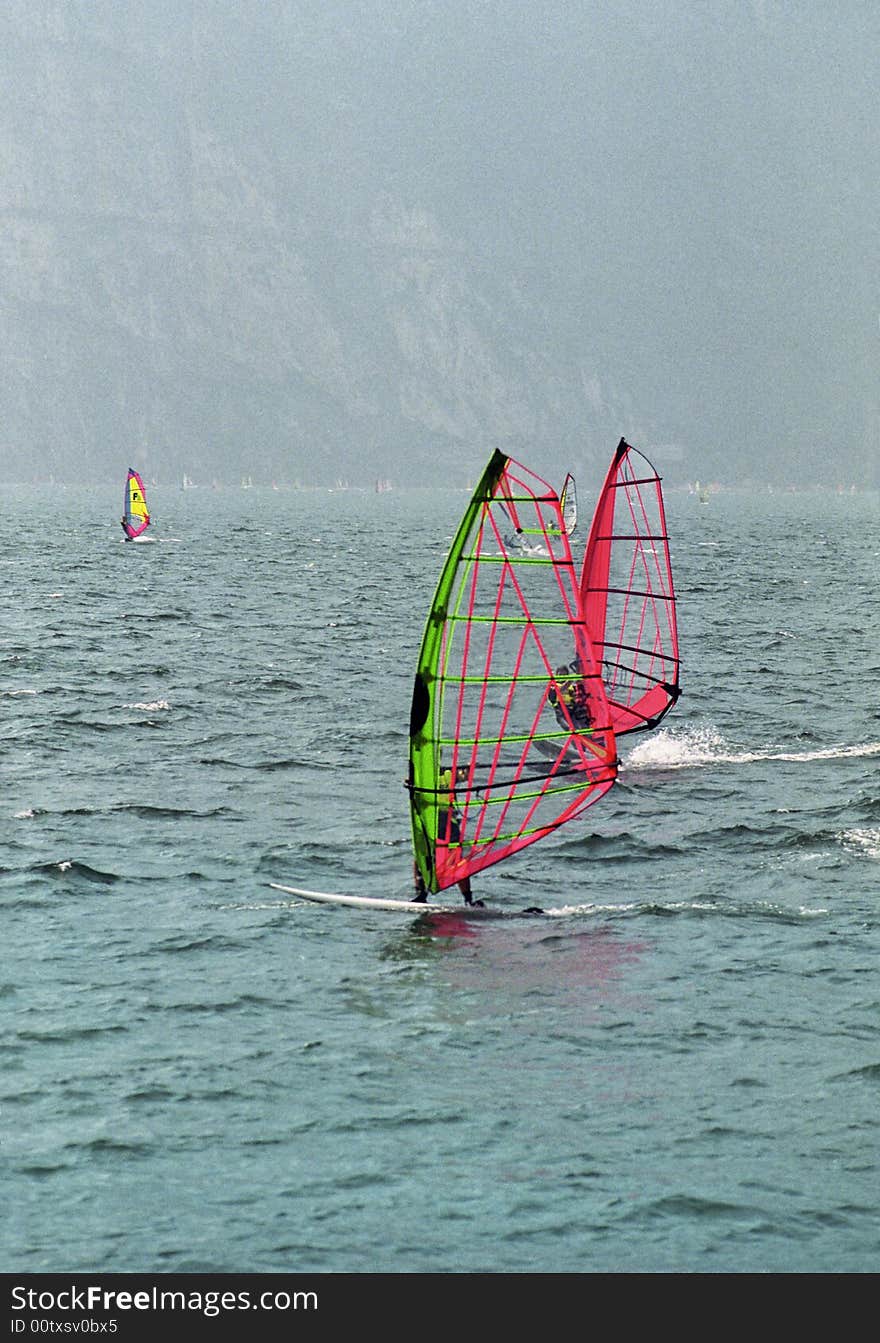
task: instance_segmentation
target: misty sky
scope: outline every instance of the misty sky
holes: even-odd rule
[[[163,0],[10,0],[0,26],[2,209],[8,237],[0,254],[0,302],[6,289],[4,422],[20,424],[18,454],[63,453],[71,410],[38,423],[36,383],[25,411],[16,376],[82,389],[75,415],[88,442],[91,367],[73,336],[62,356],[42,335],[57,319],[39,284],[56,260],[8,241],[37,218],[68,220],[63,262],[79,293],[63,301],[88,313],[95,233],[122,214],[124,200],[177,245],[189,226],[184,203],[193,142],[210,138],[218,183],[225,154],[244,208],[298,249],[287,269],[304,268],[316,306],[332,307],[338,369],[306,370],[301,395],[289,379],[265,436],[267,453],[285,425],[305,438],[338,412],[337,439],[400,445],[421,432],[417,412],[398,411],[403,365],[382,385],[394,351],[379,285],[362,279],[372,260],[364,222],[382,198],[425,212],[460,263],[458,274],[492,361],[535,402],[557,372],[566,392],[522,422],[545,424],[548,438],[587,433],[596,398],[577,401],[588,371],[603,389],[606,416],[593,430],[607,440],[624,411],[648,438],[683,443],[702,474],[763,477],[772,457],[782,477],[808,477],[839,461],[843,473],[878,484],[880,307],[876,264],[880,170],[876,108],[880,52],[880,8],[866,0],[704,0]],[[107,397],[115,403],[93,435],[110,437],[140,418],[144,439],[193,440],[185,406],[196,380],[174,384],[175,369],[193,365],[194,319],[175,315],[188,334],[164,350],[162,303],[150,296],[154,312],[149,359],[134,347]],[[457,387],[449,402],[469,400],[466,417],[448,414],[450,441],[467,451],[466,425],[483,448],[503,423],[474,390]],[[284,305],[261,320],[268,360],[300,372],[303,362]],[[235,441],[264,395],[258,368],[230,419],[223,462],[237,468]],[[420,402],[442,402],[446,354],[421,376]],[[186,301],[208,322],[217,300],[198,277]],[[449,326],[457,301],[449,270],[434,289],[447,295]],[[73,237],[68,224],[92,210],[98,225]],[[205,366],[240,357],[204,346]],[[16,371],[13,358],[31,342],[36,353]],[[223,323],[236,327],[234,301],[226,297]],[[119,344],[110,330],[95,364]],[[266,251],[264,283],[271,290],[272,250]],[[223,229],[229,206],[220,203],[215,231]],[[125,261],[136,269],[136,239]],[[303,349],[317,344],[303,326]]]

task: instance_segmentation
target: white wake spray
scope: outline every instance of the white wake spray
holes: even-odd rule
[[[649,769],[665,769],[690,768],[708,765],[743,764],[771,760],[806,763],[822,760],[880,755],[880,741],[856,745],[840,745],[800,751],[789,751],[776,749],[746,750],[733,750],[719,732],[711,727],[683,730],[661,729],[636,745],[622,761],[622,773],[628,768]]]

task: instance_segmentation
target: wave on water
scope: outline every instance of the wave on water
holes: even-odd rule
[[[131,709],[147,711],[151,712],[156,711],[170,710],[170,703],[165,699],[148,702],[137,702],[125,703],[121,707],[125,709]]]
[[[737,751],[732,749],[717,730],[711,727],[683,730],[661,729],[633,748],[622,763],[622,772],[625,778],[627,769],[674,769],[723,764],[745,764],[767,761],[805,762],[880,755],[880,741],[858,745],[839,745],[797,752],[771,749]]]
[[[80,878],[93,883],[109,885],[117,882],[120,878],[115,874],[99,870],[76,860],[62,860],[57,862],[47,863],[37,865],[36,870],[54,878],[62,876]]]

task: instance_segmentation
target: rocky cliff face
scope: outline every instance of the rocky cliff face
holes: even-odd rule
[[[849,21],[787,1],[713,11],[663,0],[633,9],[599,3],[386,0],[3,0],[0,20],[0,481],[55,473],[101,480],[132,463],[159,477],[255,481],[466,482],[496,445],[556,477],[567,467],[597,475],[621,433],[653,454],[667,479],[880,484],[880,436],[875,379],[877,313],[870,283],[877,198],[876,145],[861,132],[872,86],[873,11]]]
[[[273,125],[271,89],[258,91],[260,66],[247,69],[250,87],[241,93],[234,54],[217,47],[224,30],[202,3],[117,4],[115,0],[7,0],[0,18],[0,275],[2,384],[0,478],[25,479],[52,469],[97,478],[131,461],[154,473],[224,478],[245,463],[255,478],[313,481],[382,476],[434,480],[473,473],[492,446],[552,455],[603,460],[620,431],[641,431],[579,350],[563,348],[537,295],[503,265],[474,255],[467,240],[444,229],[430,203],[389,186],[362,161],[347,171],[345,137],[317,139],[315,127]],[[284,74],[276,67],[264,71],[269,86]]]

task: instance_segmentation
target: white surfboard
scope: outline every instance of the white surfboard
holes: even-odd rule
[[[407,914],[412,917],[427,914],[452,914],[480,918],[505,918],[529,916],[566,917],[597,913],[600,909],[595,905],[570,905],[553,908],[531,907],[511,910],[475,905],[469,906],[464,903],[446,904],[360,896],[322,892],[275,883],[269,883],[272,888],[311,902]]]
[[[427,913],[468,913],[485,914],[490,912],[480,907],[468,906],[463,902],[453,905],[410,901],[387,898],[369,897],[321,892],[273,883],[269,883],[272,888],[315,902],[349,906],[360,908],[401,912],[416,915]]]

